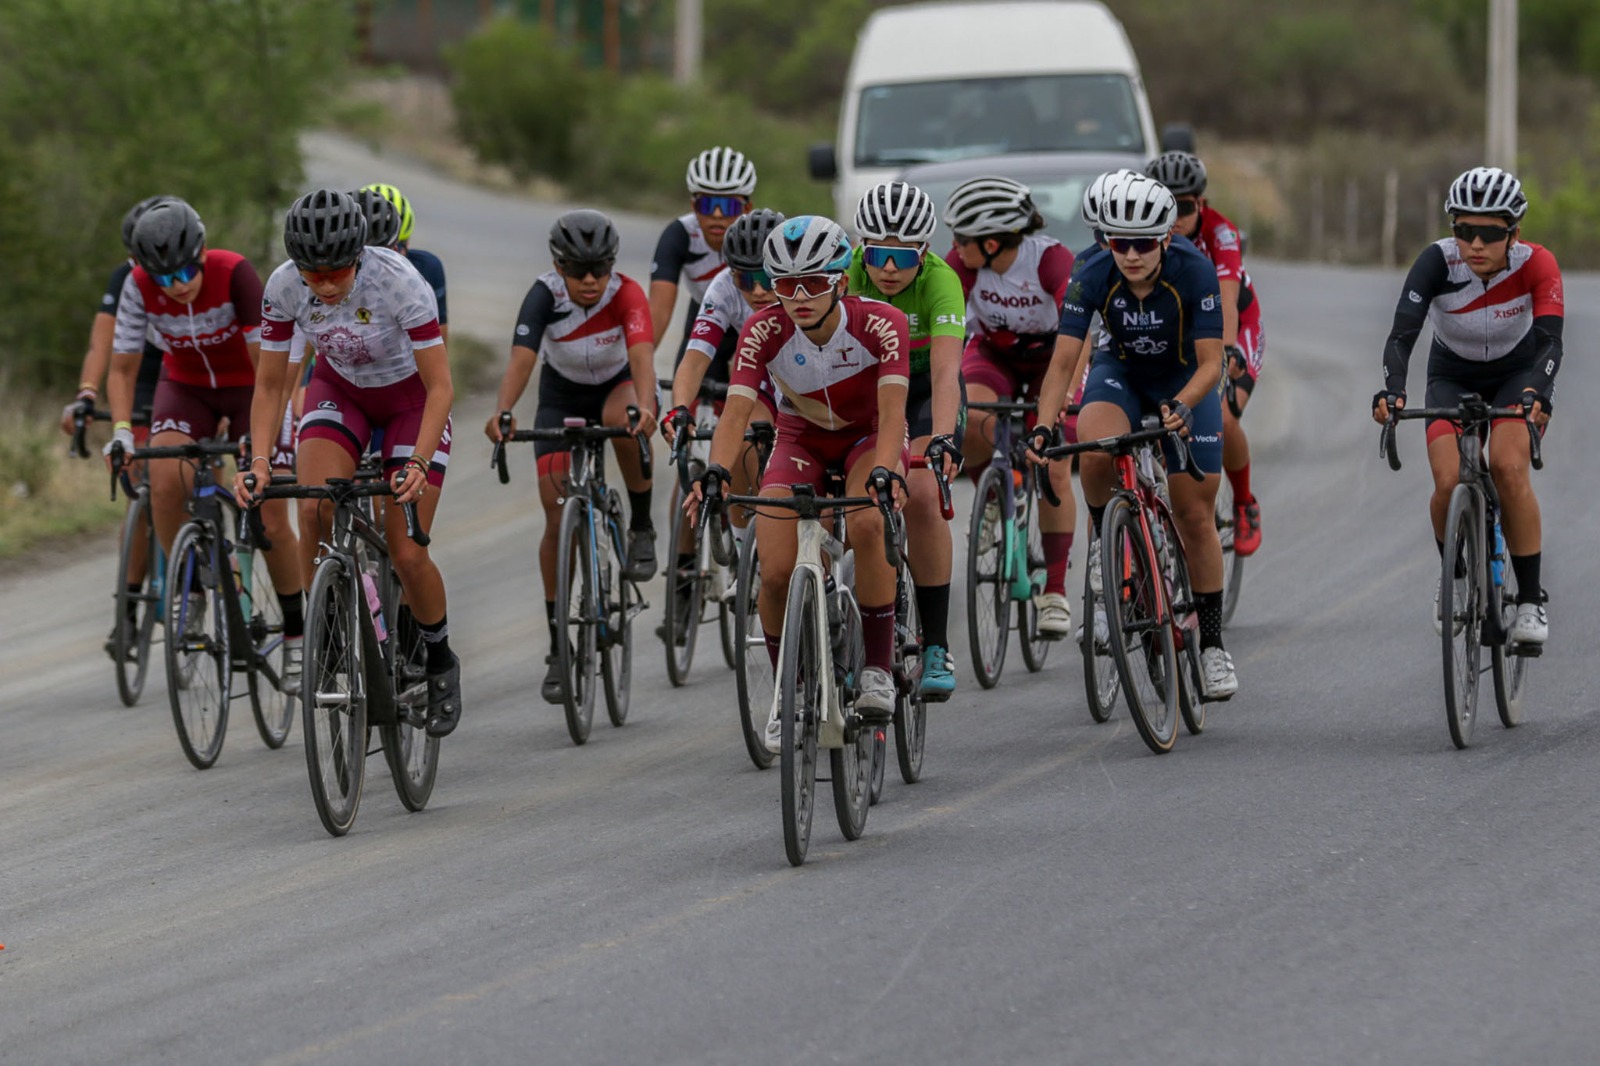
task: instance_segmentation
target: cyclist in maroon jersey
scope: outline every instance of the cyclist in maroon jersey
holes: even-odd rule
[[[1234,551],[1241,556],[1251,556],[1261,544],[1260,504],[1252,493],[1249,444],[1240,421],[1262,367],[1265,350],[1261,306],[1242,260],[1242,238],[1239,229],[1206,201],[1207,173],[1203,163],[1191,153],[1171,150],[1150,161],[1145,173],[1170,189],[1178,205],[1178,220],[1172,232],[1189,239],[1214,265],[1220,282],[1224,327],[1225,371],[1234,383],[1233,405],[1223,404],[1224,472],[1230,482],[1234,504]]]

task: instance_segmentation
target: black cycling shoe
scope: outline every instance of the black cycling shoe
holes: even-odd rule
[[[441,673],[428,675],[428,714],[425,727],[428,736],[437,738],[446,736],[453,732],[460,720],[462,705],[460,685],[460,659],[452,655],[452,664],[449,669]]]
[[[541,696],[547,703],[560,704],[564,701],[562,674],[558,654],[553,652],[546,656],[547,671],[541,685]]]
[[[629,531],[626,566],[623,575],[626,579],[637,582],[647,581],[655,575],[657,568],[655,545],[655,532],[653,528]]]
[[[686,578],[680,573],[679,582],[672,596],[672,601],[668,609],[674,611],[674,619],[676,627],[674,635],[676,647],[686,646],[689,626],[695,621],[690,617],[693,604],[693,576]],[[659,639],[666,640],[666,626],[664,621],[655,631]]]

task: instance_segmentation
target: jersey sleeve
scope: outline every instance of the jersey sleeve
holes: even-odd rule
[[[1100,302],[1094,272],[1085,269],[1072,277],[1062,298],[1059,334],[1075,340],[1081,340],[1088,335],[1094,313]]]
[[[408,336],[413,351],[423,350],[444,343],[433,286],[409,263],[402,265],[396,263],[397,273],[400,279],[394,290],[395,314],[396,321]]]
[[[287,262],[278,267],[269,277],[260,300],[259,317],[261,350],[265,352],[290,352],[295,333],[295,306],[299,293],[294,286],[303,284],[292,264]]]
[[[674,220],[663,231],[658,241],[651,267],[650,280],[668,282],[676,285],[689,258],[690,237],[687,229],[680,220]]]
[[[784,326],[788,318],[780,308],[772,307],[748,317],[741,329],[731,362],[729,380],[729,396],[740,395],[753,399],[758,397],[760,388],[767,376],[767,364],[782,347],[787,336]]]
[[[964,299],[969,295],[977,280],[977,271],[968,269],[962,262],[956,249],[952,248],[945,256],[945,261],[955,272],[961,287]]]
[[[733,319],[729,312],[728,300],[743,300],[736,291],[731,294],[727,291],[730,287],[717,282],[709,290],[690,328],[686,351],[694,351],[714,360],[719,349],[733,324]]]
[[[116,321],[114,333],[113,351],[120,353],[142,353],[145,347],[148,325],[148,318],[142,294],[131,270],[124,280],[119,301],[116,306]]]
[[[1405,389],[1409,361],[1414,345],[1426,322],[1429,305],[1448,280],[1448,267],[1441,249],[1436,243],[1425,249],[1408,272],[1394,315],[1392,327],[1383,351],[1383,369],[1386,390],[1402,393]]]
[[[865,310],[865,332],[874,339],[878,361],[877,380],[879,388],[890,385],[909,385],[910,359],[909,323],[905,313],[892,305],[875,303]]]
[[[132,269],[128,263],[124,262],[115,269],[110,275],[107,287],[101,298],[98,312],[115,316],[120,302],[124,284]]]
[[[653,344],[654,336],[648,301],[641,286],[630,278],[625,277],[614,298],[617,313],[623,328],[625,347],[630,348],[642,343]]]
[[[264,290],[259,274],[249,260],[241,260],[235,266],[230,279],[230,298],[236,318],[247,343],[256,343],[260,338]]]
[[[1555,257],[1548,249],[1540,246],[1532,254],[1523,269],[1528,272],[1527,287],[1533,301],[1532,313],[1535,319],[1548,316],[1564,317],[1564,296],[1561,274]]]
[[[1041,257],[1039,268],[1039,276],[1042,286],[1052,294],[1054,301],[1059,308],[1063,301],[1073,270],[1074,257],[1066,245],[1054,244],[1045,249]]]
[[[954,270],[929,269],[925,311],[931,318],[930,337],[950,336],[964,339],[966,332],[966,296],[959,277]]]
[[[1224,328],[1220,284],[1216,270],[1209,261],[1202,257],[1196,265],[1192,290],[1192,297],[1195,307],[1192,333],[1194,340],[1222,340]]]
[[[1211,258],[1219,280],[1244,281],[1244,272],[1240,235],[1237,229],[1226,218],[1213,219],[1206,235]]]
[[[511,345],[515,347],[523,347],[539,352],[544,332],[549,324],[554,305],[554,295],[543,281],[536,281],[526,295],[519,312]]]

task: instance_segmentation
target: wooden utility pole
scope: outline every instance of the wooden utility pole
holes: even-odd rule
[[[681,85],[689,85],[699,80],[701,67],[703,28],[703,15],[702,0],[676,0],[675,16],[674,65],[674,80]]]
[[[1518,27],[1518,0],[1489,0],[1486,138],[1486,160],[1489,165],[1513,170],[1517,163]]]

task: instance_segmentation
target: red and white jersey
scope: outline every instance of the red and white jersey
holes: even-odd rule
[[[117,308],[113,348],[116,352],[143,353],[147,336],[154,335],[166,350],[163,374],[176,383],[209,388],[252,386],[255,380],[254,365],[249,346],[258,340],[261,318],[261,281],[253,266],[240,254],[216,248],[205,253],[201,288],[195,299],[186,305],[167,296],[143,268],[135,266],[126,279]]]
[[[282,263],[269,278],[263,300],[261,348],[265,351],[291,352],[297,330],[316,348],[317,358],[350,384],[360,388],[379,388],[398,383],[418,373],[414,352],[443,344],[433,288],[400,253],[386,248],[368,247],[363,251],[353,289],[339,305],[327,305],[315,296],[292,261]]]
[[[700,352],[713,360],[725,336],[731,333],[736,336],[753,313],[752,309],[734,282],[732,272],[724,271],[714,278],[705,293],[687,343],[687,349]]]
[[[1022,240],[1013,263],[1001,274],[985,266],[975,271],[965,268],[955,250],[946,259],[956,270],[968,299],[967,310],[969,332],[997,335],[1009,333],[1017,335],[1055,333],[1060,321],[1062,299],[1072,272],[1073,258],[1071,251],[1054,239],[1040,234],[1031,234]]]
[[[811,341],[778,304],[752,314],[741,331],[731,370],[729,394],[757,399],[761,384],[769,375],[779,394],[779,413],[792,413],[826,431],[870,430],[876,427],[879,389],[885,385],[909,385],[909,326],[905,314],[888,303],[850,295],[840,299],[840,320],[832,337],[820,345]]]
[[[1408,286],[1408,298],[1414,302],[1426,303],[1436,342],[1463,359],[1486,362],[1510,355],[1529,335],[1536,317],[1564,315],[1563,286],[1555,256],[1542,246],[1520,240],[1510,248],[1508,268],[1485,282],[1477,277],[1460,254],[1459,242],[1452,236],[1435,243],[1443,259],[1443,271],[1435,274],[1430,285],[1421,293]]]
[[[720,250],[713,250],[706,240],[696,215],[691,212],[679,217],[663,231],[654,254],[650,279],[685,285],[691,301],[701,301],[714,277],[724,271],[725,265]]]
[[[1213,263],[1219,281],[1233,280],[1240,284],[1239,310],[1242,316],[1253,308],[1255,317],[1259,318],[1260,310],[1253,284],[1242,262],[1242,242],[1240,232],[1232,222],[1208,205],[1201,211],[1198,228],[1191,242]]]
[[[640,343],[653,344],[653,331],[647,298],[637,282],[621,273],[613,273],[595,306],[583,308],[570,297],[564,278],[556,271],[541,275],[529,291],[520,310],[512,345],[534,350],[549,368],[573,383],[594,385],[609,381],[628,368],[628,349]]]

